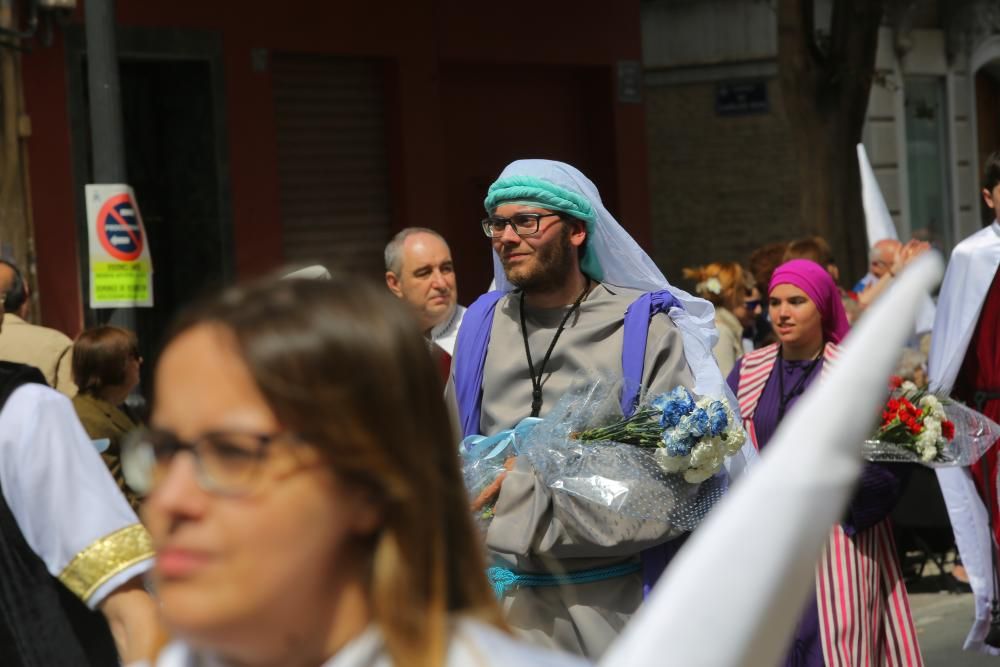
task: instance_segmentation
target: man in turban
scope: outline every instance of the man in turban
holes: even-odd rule
[[[716,337],[712,305],[671,287],[649,257],[606,210],[594,184],[570,165],[546,160],[520,160],[509,165],[488,191],[482,228],[493,245],[496,291],[485,294],[468,310],[459,333],[453,368],[454,393],[463,436],[493,436],[513,429],[527,417],[545,417],[574,384],[588,378],[622,378],[622,413],[634,410],[640,387],[660,394],[682,385],[701,395],[726,396],[723,379],[711,354]],[[665,523],[628,517],[549,488],[523,456],[507,460],[508,471],[473,506],[495,501],[493,518],[485,539],[494,566],[489,570],[511,626],[536,641],[593,657],[600,655],[641,603],[644,589],[655,581],[681,531]]]

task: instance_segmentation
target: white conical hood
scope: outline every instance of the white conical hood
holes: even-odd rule
[[[861,444],[869,433],[886,394],[887,381],[903,343],[910,334],[922,298],[939,280],[944,266],[938,253],[927,253],[903,272],[887,297],[878,300],[846,340],[837,365],[826,374],[824,381],[813,386],[785,419],[757,466],[723,499],[684,546],[652,594],[599,664],[606,667],[649,667],[709,665],[713,667],[775,665],[783,655],[814,581],[815,568],[832,526],[842,516],[862,467]]]
[[[878,241],[885,239],[898,239],[897,231],[868,158],[863,144],[858,143],[857,150],[862,189],[862,199],[866,222],[866,229],[869,249]]]

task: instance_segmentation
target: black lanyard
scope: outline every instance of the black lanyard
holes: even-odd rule
[[[535,371],[528,342],[528,334],[526,328],[524,310],[524,290],[520,296],[520,321],[526,356],[532,383],[532,392],[531,417],[538,417],[542,406],[542,387],[541,380],[552,352],[569,319],[575,311],[579,309],[582,301],[590,289],[590,280],[588,279],[584,289],[562,319],[550,344],[543,358],[537,376]]]
[[[803,386],[813,372],[818,363],[822,360],[822,349],[818,356],[810,362],[806,369],[797,382],[786,396],[784,389],[784,363],[779,346],[778,364],[779,386],[779,399],[778,422],[782,420],[790,400],[800,393]]]

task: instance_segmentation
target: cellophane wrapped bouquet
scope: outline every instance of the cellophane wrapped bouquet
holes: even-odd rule
[[[1000,436],[1000,426],[980,413],[960,403],[917,387],[914,383],[894,377],[890,380],[890,396],[882,412],[878,429],[872,437],[864,443],[863,452],[867,460],[882,462],[915,462],[931,467],[956,466],[967,466],[977,461]]]
[[[682,386],[662,394],[646,395],[632,415],[623,418],[619,402],[621,381],[598,380],[565,395],[544,419],[519,426],[507,442],[494,443],[488,450],[463,447],[464,470],[467,487],[473,499],[503,471],[503,464],[511,455],[527,458],[538,477],[556,493],[569,494],[630,518],[668,522],[676,531],[692,530],[724,492],[728,479],[723,468],[726,458],[739,452],[745,440],[744,429],[725,399],[698,397]],[[493,512],[487,507],[478,518],[488,522]]]

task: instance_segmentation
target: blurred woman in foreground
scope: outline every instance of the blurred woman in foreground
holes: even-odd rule
[[[330,281],[269,281],[230,291],[184,318],[170,337],[158,364],[150,431],[129,445],[126,467],[130,477],[143,472],[150,490],[143,513],[159,556],[153,578],[166,623],[177,639],[160,653],[156,666],[222,665],[304,667],[364,665],[574,665],[576,660],[521,645],[508,635],[486,579],[438,377],[423,340],[400,303],[383,290],[336,277]]]

